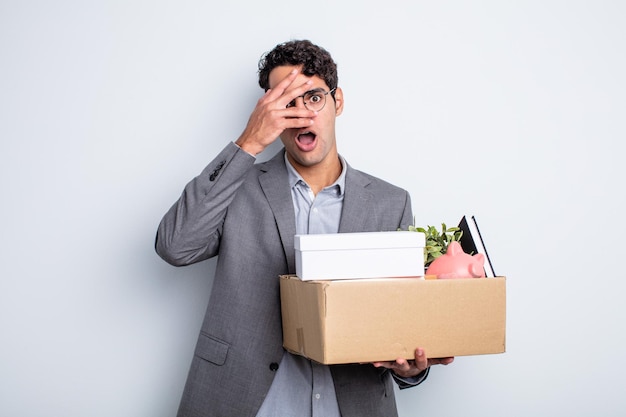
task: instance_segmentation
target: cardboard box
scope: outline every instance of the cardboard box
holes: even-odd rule
[[[397,277],[415,277],[424,275],[424,265],[423,260],[425,237],[423,233],[408,231],[385,232],[340,233],[326,234],[296,235],[294,244],[296,253],[296,275],[303,280],[310,280]]]
[[[394,360],[400,357],[413,360],[415,347],[423,347],[429,357],[441,357],[503,353],[505,349],[505,277],[465,279],[429,280],[418,278],[365,279],[328,281],[303,281],[292,275],[280,276],[280,284],[283,324],[283,345],[288,350],[324,364],[356,363]]]

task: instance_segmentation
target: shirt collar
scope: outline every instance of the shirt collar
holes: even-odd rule
[[[301,181],[305,184],[307,183],[304,180],[288,160],[287,154],[285,151],[284,158],[285,162],[288,173],[288,179],[291,190]],[[343,195],[345,189],[346,167],[347,165],[345,160],[340,154],[339,157],[342,166],[342,170],[340,175],[334,183],[324,188],[329,188],[337,186],[339,190],[339,195]]]

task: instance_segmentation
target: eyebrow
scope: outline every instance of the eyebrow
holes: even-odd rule
[[[313,89],[306,92],[303,95],[320,92],[324,93],[326,92],[324,88],[319,87],[314,89]]]

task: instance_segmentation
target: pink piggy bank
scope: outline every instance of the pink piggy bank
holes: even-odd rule
[[[461,278],[476,278],[485,277],[484,266],[485,256],[479,253],[472,256],[464,252],[458,241],[452,241],[448,246],[446,253],[435,259],[430,265],[426,271],[426,275],[436,275],[438,279]]]

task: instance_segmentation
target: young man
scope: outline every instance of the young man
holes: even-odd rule
[[[241,136],[233,143],[229,143],[203,171],[186,186],[181,197],[164,216],[157,233],[156,250],[163,259],[174,265],[187,265],[219,255],[212,291],[179,410],[179,416],[192,417],[226,416],[241,417],[295,416],[350,417],[388,417],[397,415],[391,376],[404,388],[418,384],[425,379],[430,365],[450,363],[454,358],[428,359],[423,349],[415,349],[415,360],[398,359],[394,362],[324,366],[285,351],[282,346],[279,275],[295,273],[294,235],[298,233],[318,233],[391,231],[407,227],[412,219],[410,197],[406,191],[350,167],[337,151],[334,120],[343,112],[344,94],[338,84],[336,65],[327,51],[307,41],[292,41],[276,46],[259,63],[259,84],[267,91],[259,100]],[[255,164],[255,157],[280,136],[284,149],[266,163]]]

